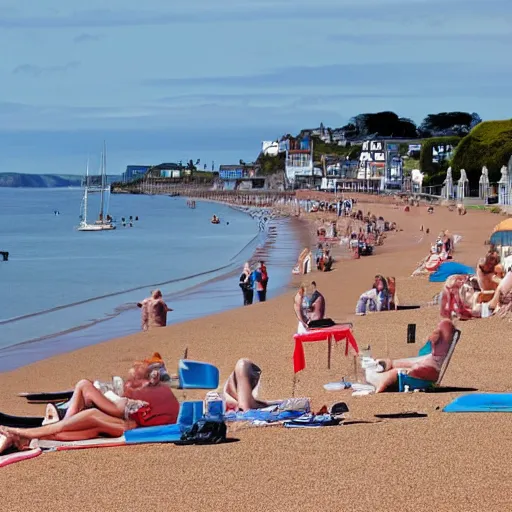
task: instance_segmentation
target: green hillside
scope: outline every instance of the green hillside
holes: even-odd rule
[[[461,140],[456,149],[451,163],[453,170],[458,171],[465,168],[469,181],[474,184],[477,183],[481,174],[481,170],[484,165],[488,167],[490,182],[496,182],[501,178],[500,170],[502,166],[507,164],[512,154],[512,120],[503,120],[499,121],[487,121],[481,123],[471,130],[471,132]]]
[[[0,173],[0,187],[23,188],[45,188],[68,187],[81,187],[82,175],[62,175],[40,174],[3,173]],[[121,176],[108,176],[108,182],[118,181]]]

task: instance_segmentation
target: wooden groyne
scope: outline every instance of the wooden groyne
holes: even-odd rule
[[[270,191],[266,190],[259,192],[253,190],[247,191],[239,191],[203,190],[195,188],[193,189],[186,189],[180,190],[180,195],[201,200],[206,200],[224,202],[229,204],[241,206],[264,207],[274,207],[279,204],[287,203],[295,199],[295,192]]]

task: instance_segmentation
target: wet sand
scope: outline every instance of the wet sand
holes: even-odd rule
[[[352,398],[350,391],[326,392],[321,385],[341,378],[354,379],[353,359],[342,356],[343,346],[334,347],[332,369],[326,369],[326,343],[306,345],[307,368],[299,375],[294,395],[311,397],[314,408],[345,400],[350,410],[346,425],[320,429],[289,430],[279,426],[263,428],[236,425],[230,434],[241,441],[217,446],[151,445],[52,453],[2,469],[0,490],[4,510],[38,510],[43,506],[72,511],[145,509],[164,510],[304,511],[312,509],[361,511],[378,510],[456,511],[510,510],[512,498],[510,416],[506,414],[445,414],[440,410],[461,392],[386,394]],[[187,347],[191,358],[216,363],[224,380],[240,357],[250,357],[263,368],[262,398],[288,398],[293,391],[292,338],[296,325],[292,307],[293,290],[268,302],[99,344],[0,375],[0,402],[3,413],[35,414],[42,412],[42,406],[27,405],[15,395],[19,391],[68,389],[80,378],[104,378],[124,374],[132,362],[158,349],[171,369]],[[472,210],[464,217],[440,207],[430,216],[424,206],[406,213],[389,205],[359,205],[398,224],[403,231],[390,235],[371,257],[337,262],[330,273],[312,273],[307,280],[315,279],[327,302],[327,315],[335,319],[355,321],[354,334],[360,346],[371,345],[373,356],[413,356],[439,320],[438,307],[354,317],[353,313],[358,296],[372,285],[374,274],[395,275],[401,304],[427,303],[441,286],[428,282],[426,277],[409,277],[442,228],[463,236],[456,248],[455,260],[472,265],[487,249],[482,243],[502,217]],[[512,389],[511,323],[493,318],[457,324],[463,334],[444,379],[444,385],[488,391],[506,391]],[[426,413],[426,418],[378,420],[375,415],[410,411]],[[417,323],[417,344],[406,344],[407,323]],[[178,392],[178,399],[202,398],[204,392]],[[429,236],[419,232],[420,224],[430,229]]]

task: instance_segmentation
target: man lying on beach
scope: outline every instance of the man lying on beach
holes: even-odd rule
[[[23,449],[34,439],[40,439],[64,441],[75,441],[93,439],[101,436],[112,437],[119,437],[126,431],[141,426],[152,426],[176,423],[179,411],[179,404],[170,387],[160,382],[159,370],[153,370],[149,364],[137,361],[131,369],[125,382],[123,396],[111,401],[88,380],[81,380],[76,386],[64,417],[61,421],[35,428],[14,428],[0,427],[0,453],[12,446]]]
[[[438,325],[428,339],[431,343],[432,349],[431,353],[423,356],[395,360],[383,359],[375,361],[376,366],[366,370],[366,381],[375,387],[375,393],[384,392],[398,382],[398,373],[401,371],[406,373],[412,377],[433,382],[437,381],[444,361],[450,348],[455,329],[454,325],[450,320],[444,319]]]
[[[155,327],[165,327],[167,323],[167,312],[173,311],[173,309],[169,308],[163,299],[162,292],[158,289],[153,291],[151,297],[145,299],[136,305],[142,309],[141,313],[142,321],[142,330],[146,331]]]

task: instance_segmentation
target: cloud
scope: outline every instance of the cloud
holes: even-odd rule
[[[72,61],[62,65],[46,66],[42,66],[27,64],[20,65],[13,69],[12,73],[14,74],[29,75],[34,77],[38,77],[42,75],[59,73],[63,73],[76,68],[80,66],[80,62],[76,61]]]
[[[142,81],[143,85],[160,88],[191,87],[200,87],[205,83],[209,89],[215,86],[226,88],[284,88],[288,91],[316,87],[317,91],[331,89],[342,91],[347,87],[362,88],[362,92],[376,93],[375,91],[399,94],[410,93],[424,94],[434,91],[441,92],[450,86],[483,84],[484,76],[487,81],[499,80],[503,72],[497,63],[496,67],[457,62],[380,62],[346,63],[321,66],[296,66],[276,69],[265,73],[246,75],[236,75],[149,79]],[[417,79],[428,76],[428,80]]]
[[[510,45],[512,37],[512,32],[506,33],[480,33],[476,32],[466,33],[458,33],[454,32],[444,33],[426,33],[397,31],[392,33],[365,33],[363,37],[360,33],[356,33],[332,34],[326,37],[328,41],[344,43],[353,43],[359,46],[372,46],[377,45],[381,46],[389,44],[403,44],[419,42],[426,42],[430,43],[437,42],[457,42],[465,44],[486,42],[501,43]]]
[[[8,29],[27,28],[115,27],[138,26],[156,26],[189,23],[203,23],[273,21],[280,20],[284,23],[299,20],[305,21],[320,20],[366,21],[371,20],[395,22],[415,21],[427,18],[440,23],[456,15],[458,20],[469,15],[474,16],[492,17],[493,13],[507,12],[511,9],[509,0],[444,0],[379,0],[368,0],[364,2],[348,2],[341,4],[333,0],[315,1],[317,2],[295,2],[291,9],[290,2],[280,2],[275,5],[264,3],[259,4],[250,2],[236,5],[232,2],[218,3],[212,9],[211,2],[201,4],[201,8],[193,4],[186,10],[176,8],[157,11],[122,9],[118,10],[104,9],[92,9],[72,12],[65,15],[30,16],[13,14],[0,17],[0,27]]]
[[[98,35],[86,33],[81,33],[73,38],[73,42],[77,44],[99,41],[102,37],[101,35]]]

